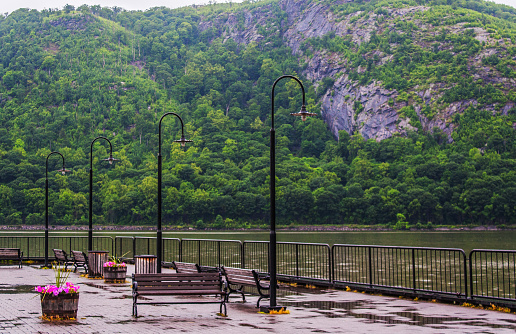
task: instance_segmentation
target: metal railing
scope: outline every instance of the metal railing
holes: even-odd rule
[[[199,239],[181,239],[181,262],[187,262],[196,263],[202,266],[217,267],[223,266],[234,267],[242,267],[243,263],[242,250],[242,242],[234,240],[221,240]]]
[[[474,249],[469,253],[470,273],[470,297],[475,299],[484,300],[516,301],[516,251],[504,250],[496,250]]]
[[[0,247],[7,248],[20,248],[23,252],[24,258],[28,260],[39,260],[45,258],[45,238],[42,236],[24,236],[20,237],[16,236],[0,236]],[[48,246],[49,247],[48,252],[49,256],[53,258],[53,254],[52,249],[61,249],[68,253],[74,250],[86,252],[88,251],[88,236],[50,236]],[[114,243],[113,238],[106,236],[98,236],[93,238],[93,247],[97,250],[104,250],[112,253],[114,250]]]
[[[181,257],[181,240],[177,238],[164,238],[162,239],[163,247],[162,245],[163,255],[163,262],[167,262],[180,261]]]
[[[414,293],[430,293],[454,296],[456,298],[465,298],[467,293],[467,269],[466,254],[460,249],[380,246],[354,245],[337,245],[332,246],[333,270],[333,282],[337,285],[356,285],[374,289],[384,289],[406,291]]]
[[[331,250],[328,244],[309,243],[277,242],[277,273],[280,278],[285,279],[303,281],[315,281],[331,283]],[[269,260],[269,242],[265,241],[244,241],[244,268],[257,270],[263,272],[268,272]]]
[[[359,287],[376,291],[390,291],[452,299],[461,301],[467,298],[474,301],[516,304],[516,251],[504,250],[488,250],[476,249],[470,252],[468,258],[462,249],[355,245],[336,244],[332,247],[326,244],[283,242],[277,242],[277,270],[279,279],[305,283],[310,283],[340,287],[347,286]],[[163,262],[179,261],[197,263],[202,266],[220,267],[225,266],[253,269],[262,272],[269,272],[269,243],[265,241],[249,241],[163,238]],[[132,258],[136,255],[156,254],[156,237],[110,237],[100,236],[93,239],[95,249],[104,250],[125,258]],[[0,236],[0,248],[21,248],[26,259],[37,260],[44,258],[44,236]],[[50,236],[49,241],[49,255],[53,248],[59,248],[69,252],[73,250],[87,251],[87,236]]]

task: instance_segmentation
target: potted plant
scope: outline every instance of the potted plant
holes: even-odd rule
[[[78,291],[79,287],[67,281],[70,272],[59,269],[55,263],[51,266],[55,274],[55,284],[51,284],[44,286],[36,286],[34,290],[39,293],[41,302],[42,312],[42,318],[45,320],[75,320],[77,316],[79,295]]]
[[[106,283],[125,283],[126,278],[127,268],[126,263],[121,260],[120,257],[115,257],[117,256],[113,255],[109,259],[109,261],[104,263],[103,267],[104,273],[104,279]]]

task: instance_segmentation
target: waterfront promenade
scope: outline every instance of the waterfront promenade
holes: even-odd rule
[[[0,333],[155,333],[159,332],[176,333],[194,332],[217,333],[398,333],[514,333],[516,329],[516,314],[424,301],[417,301],[395,297],[370,295],[362,293],[325,289],[294,288],[280,289],[279,304],[288,306],[290,315],[276,315],[260,314],[255,307],[257,297],[249,296],[247,303],[241,303],[239,298],[232,298],[228,306],[228,318],[217,316],[218,305],[211,304],[195,305],[141,305],[138,310],[140,316],[136,319],[131,316],[131,298],[130,279],[124,284],[107,284],[102,280],[87,279],[75,273],[70,274],[69,281],[81,285],[78,317],[77,321],[49,322],[40,319],[41,311],[39,297],[32,291],[34,286],[52,283],[54,271],[39,269],[35,266],[25,266],[21,269],[2,265],[0,269]],[[128,275],[135,269],[129,266]]]

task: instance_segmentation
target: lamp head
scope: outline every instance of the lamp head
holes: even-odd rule
[[[182,147],[185,147],[186,143],[190,142],[194,142],[192,140],[188,140],[183,136],[185,135],[182,135],[180,140],[174,140],[174,142],[180,143]]]
[[[113,162],[118,160],[120,159],[117,159],[113,158],[112,154],[110,154],[109,158],[105,159],[102,160],[107,161],[110,163],[108,164],[113,164]]]
[[[57,171],[59,172],[63,173],[61,174],[64,175],[68,172],[71,172],[71,170],[69,170],[65,169],[64,165],[63,168]]]
[[[317,115],[316,113],[308,112],[307,113],[306,106],[303,104],[301,108],[300,112],[296,113],[291,113],[292,116],[301,116],[302,121],[306,121],[307,117],[311,116],[315,116]]]

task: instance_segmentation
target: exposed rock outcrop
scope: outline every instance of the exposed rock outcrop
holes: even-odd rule
[[[231,38],[237,43],[245,45],[252,43],[260,45],[269,34],[281,34],[284,41],[300,59],[306,63],[302,75],[317,88],[324,78],[332,78],[334,84],[321,94],[321,114],[334,135],[338,136],[339,131],[344,130],[351,134],[358,131],[366,139],[373,138],[380,140],[391,137],[395,134],[405,134],[407,130],[418,131],[413,122],[399,113],[399,109],[409,104],[413,106],[423,131],[431,131],[437,127],[447,134],[450,142],[454,126],[451,120],[454,114],[461,113],[471,105],[477,105],[477,100],[456,101],[448,105],[442,104],[435,108],[444,91],[450,88],[454,84],[433,83],[424,88],[415,87],[410,91],[411,97],[409,102],[398,102],[398,91],[385,89],[382,82],[372,82],[362,85],[350,79],[346,60],[338,54],[329,51],[311,50],[309,57],[304,49],[306,41],[312,38],[320,38],[330,34],[347,38],[356,46],[369,41],[373,33],[385,31],[400,33],[398,22],[411,21],[417,25],[419,36],[414,43],[423,49],[433,47],[430,42],[420,37],[426,34],[431,40],[441,33],[441,29],[435,29],[429,24],[420,21],[416,14],[426,11],[430,7],[420,6],[400,8],[386,8],[380,13],[368,13],[356,12],[344,16],[332,11],[328,3],[305,0],[283,0],[276,4],[268,4],[241,13],[221,14],[216,24],[226,28],[219,32],[225,41]],[[516,88],[516,80],[499,77],[491,67],[482,64],[482,59],[497,52],[489,47],[467,61],[475,80],[479,79],[486,83],[501,85],[507,90]],[[446,27],[448,33],[459,34],[471,29],[476,39],[483,43],[497,43],[485,29],[479,27],[467,28],[463,22]],[[393,61],[393,56],[377,50],[366,56],[377,58],[377,67]],[[286,14],[286,20],[281,21],[281,26],[271,22],[271,11],[278,10],[278,5]],[[212,28],[215,23],[208,21],[202,21],[199,26],[201,31]],[[424,106],[432,106],[438,113],[428,116],[423,113]],[[453,45],[440,44],[437,49],[453,52]],[[512,103],[502,107],[502,113],[506,113],[515,106]],[[333,5],[342,4],[353,0],[338,0]],[[357,73],[363,73],[366,68],[357,68]],[[399,45],[394,42],[390,44],[393,49]]]

